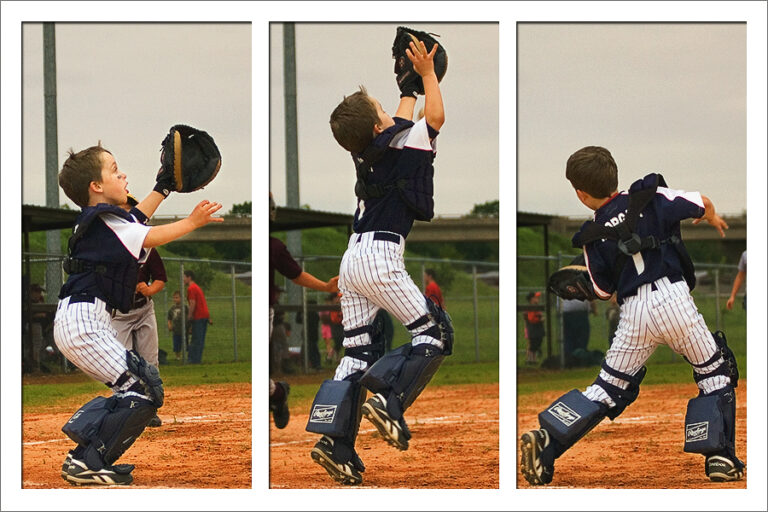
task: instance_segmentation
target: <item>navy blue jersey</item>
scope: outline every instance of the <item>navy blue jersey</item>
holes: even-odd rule
[[[423,118],[411,127],[400,131],[392,138],[386,151],[372,166],[367,182],[373,185],[388,185],[419,171],[431,181],[433,173],[433,162],[435,154],[435,142],[438,132],[427,125],[426,120]],[[375,231],[388,231],[407,237],[413,225],[415,214],[403,199],[396,187],[392,187],[382,197],[359,199],[355,214],[353,228],[356,233]],[[402,118],[394,117],[395,126],[389,128],[377,136],[372,143],[391,137],[391,131],[397,131],[403,124],[412,122]]]
[[[101,267],[100,271],[91,270],[70,274],[60,291],[59,298],[63,298],[73,295],[87,295],[99,298],[111,306],[125,312],[130,309],[130,300],[133,296],[138,279],[138,264],[145,262],[149,251],[143,248],[144,240],[150,228],[142,223],[133,215],[111,209],[104,204],[93,207],[85,207],[76,220],[76,226],[87,224],[86,230],[72,248],[71,257]],[[90,223],[83,222],[87,217],[97,215]],[[123,299],[126,294],[128,298],[128,304]]]
[[[674,281],[684,278],[680,257],[673,244],[665,243],[655,249],[645,249],[628,259],[618,278],[618,282],[614,282],[614,265],[620,254],[615,240],[603,239],[586,244],[583,249],[587,267],[596,293],[600,298],[608,299],[615,290],[619,302],[623,301],[624,297],[634,295],[639,286],[667,277]],[[684,192],[659,186],[652,201],[644,208],[637,221],[635,232],[641,237],[652,235],[662,242],[673,235],[680,237],[680,221],[689,218],[698,218],[704,216],[704,207],[701,195],[697,192]],[[614,196],[595,211],[594,222],[608,226],[614,226],[623,221],[628,207],[629,195],[626,191]],[[655,173],[635,182],[630,188],[631,191],[653,187]],[[580,235],[580,231],[574,238]]]

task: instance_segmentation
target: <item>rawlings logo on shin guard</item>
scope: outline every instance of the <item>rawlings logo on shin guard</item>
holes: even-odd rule
[[[336,413],[337,409],[337,405],[324,405],[318,404],[313,407],[310,417],[309,422],[318,423],[326,423],[330,424],[333,423]]]

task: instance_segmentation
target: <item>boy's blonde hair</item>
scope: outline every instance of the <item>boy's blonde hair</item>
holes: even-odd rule
[[[595,198],[603,198],[611,196],[618,188],[618,172],[616,164],[611,154],[607,149],[597,146],[587,146],[573,153],[569,158],[566,165],[566,177],[575,189],[583,191]]]
[[[374,103],[364,87],[360,86],[358,91],[349,96],[345,96],[342,102],[335,108],[330,117],[331,130],[336,141],[345,149],[354,154],[359,154],[370,144],[374,137],[373,131],[375,125],[379,124],[380,120]]]
[[[101,183],[102,179],[101,171],[103,166],[102,153],[111,153],[101,146],[100,140],[97,146],[93,146],[76,153],[70,148],[68,156],[58,176],[59,184],[69,198],[81,208],[85,208],[89,202],[89,190],[91,182]]]

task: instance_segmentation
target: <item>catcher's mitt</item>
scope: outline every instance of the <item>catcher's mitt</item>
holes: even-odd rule
[[[429,53],[435,44],[439,45],[433,58],[435,71],[439,83],[447,71],[447,54],[443,46],[433,37],[438,35],[399,26],[397,31],[392,50],[392,56],[395,61],[394,70],[401,96],[415,96],[419,94],[424,95],[423,80],[414,69],[412,63],[405,53],[412,41],[417,45],[419,40],[424,42],[426,48]]]
[[[578,265],[568,265],[558,270],[551,275],[548,281],[548,288],[551,292],[564,299],[569,300],[573,299],[582,300],[594,300],[598,298],[595,293],[586,266]]]
[[[221,155],[212,137],[205,132],[186,125],[173,125],[162,142],[161,149],[161,167],[158,173],[156,190],[166,196],[172,191],[187,193],[199,190],[212,181],[219,171],[221,164]]]

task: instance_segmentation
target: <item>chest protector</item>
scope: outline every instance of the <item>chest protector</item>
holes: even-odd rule
[[[592,221],[585,223],[581,231],[572,240],[573,246],[580,248],[589,243],[597,240],[608,239],[616,241],[619,253],[613,268],[614,283],[617,283],[624,266],[632,255],[647,249],[658,249],[664,244],[671,244],[678,254],[680,260],[684,278],[690,290],[694,289],[696,282],[693,263],[681,239],[674,234],[663,240],[651,235],[640,237],[635,231],[640,213],[651,203],[659,186],[667,187],[663,175],[655,174],[655,182],[649,188],[635,189],[630,188],[629,195],[629,202],[624,221],[614,226],[608,226]]]
[[[355,187],[355,193],[358,199],[365,200],[384,197],[391,189],[396,189],[402,201],[408,206],[416,220],[429,221],[434,217],[433,181],[432,154],[428,160],[415,162],[414,166],[400,164],[396,166],[393,181],[375,184],[369,182],[373,167],[384,155],[393,139],[401,132],[412,127],[413,122],[407,122],[395,126],[392,131],[382,134],[358,156],[353,157],[356,169],[357,181]]]
[[[102,213],[111,213],[131,222],[135,221],[131,215],[120,207],[106,204],[100,204],[94,207],[85,208],[73,228],[73,233],[68,242],[68,256],[64,259],[63,266],[64,271],[71,275],[83,273],[91,273],[96,286],[107,304],[123,313],[127,313],[132,305],[138,278],[139,263],[131,254],[120,245],[118,253],[111,253],[105,250],[93,250],[93,244],[103,244],[104,240],[95,241],[84,238],[95,219]],[[87,251],[89,255],[95,253],[101,256],[83,258],[77,257]]]

